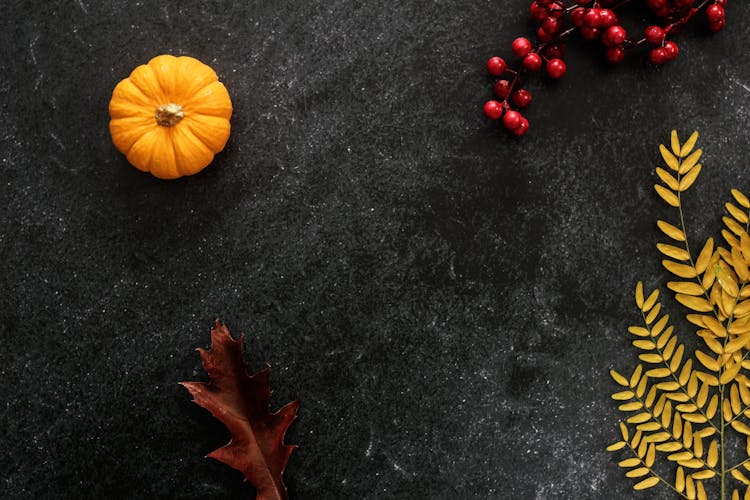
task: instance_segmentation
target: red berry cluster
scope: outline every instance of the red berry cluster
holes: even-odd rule
[[[725,7],[728,0],[644,0],[658,21],[645,29],[642,36],[630,38],[615,12],[634,0],[533,0],[530,9],[531,16],[538,24],[536,36],[538,42],[535,46],[528,38],[518,37],[512,43],[511,50],[520,63],[518,68],[512,69],[502,57],[493,56],[487,62],[487,71],[496,78],[493,88],[496,99],[487,101],[484,106],[484,114],[491,120],[501,119],[506,129],[516,136],[523,136],[529,130],[529,121],[518,111],[527,107],[532,101],[531,93],[522,86],[524,75],[544,69],[550,79],[559,79],[566,73],[565,54],[565,39],[577,30],[585,40],[600,42],[604,49],[604,55],[609,62],[618,63],[624,59],[627,50],[645,45],[649,46],[648,59],[652,64],[661,65],[674,60],[680,51],[674,40],[667,40],[699,12],[704,11],[709,28],[715,33],[725,27]]]

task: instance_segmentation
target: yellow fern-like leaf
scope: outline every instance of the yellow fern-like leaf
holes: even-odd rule
[[[663,144],[659,147],[662,157],[669,168],[675,171],[679,170],[679,161]]]
[[[657,220],[657,225],[662,232],[667,236],[677,241],[685,241],[686,239],[685,233],[680,229],[671,224],[661,220]]]
[[[696,166],[697,163],[700,159],[702,154],[702,150],[698,149],[693,152],[687,157],[683,160],[679,167],[679,174],[683,175],[687,173]]]
[[[653,487],[654,486],[659,483],[659,478],[654,476],[651,477],[640,482],[635,485],[634,488],[636,490],[641,490]]]
[[[680,180],[678,188],[679,192],[684,192],[692,186],[697,178],[702,168],[703,167],[699,164],[694,167]]]

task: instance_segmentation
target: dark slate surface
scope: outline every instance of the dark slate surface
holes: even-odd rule
[[[506,55],[513,36],[528,32],[526,0],[506,2],[421,1],[125,2],[80,0],[67,2],[4,2],[0,24],[0,156],[2,161],[0,255],[2,485],[3,498],[253,498],[239,474],[202,456],[229,439],[223,426],[194,404],[176,381],[205,378],[194,347],[207,345],[209,325],[219,317],[237,333],[244,332],[251,367],[271,365],[275,407],[298,397],[302,410],[287,439],[299,445],[285,475],[293,498],[452,498],[565,499],[631,498],[631,485],[603,448],[615,439],[618,413],[610,399],[609,367],[625,370],[634,362],[625,327],[638,319],[629,297],[638,278],[655,287],[665,281],[656,250],[655,216],[671,216],[652,192],[658,144],[672,127],[702,130],[706,172],[688,201],[689,222],[697,238],[715,233],[730,186],[747,188],[749,69],[746,59],[750,14],[740,2],[730,2],[728,31],[715,36],[694,28],[680,36],[681,56],[672,65],[656,70],[636,58],[613,70],[575,44],[569,51],[570,75],[555,85],[531,84],[537,100],[528,113],[533,133],[519,142],[485,123],[479,108],[491,92],[482,62],[495,51]],[[107,104],[115,82],[158,53],[190,54],[212,65],[230,90],[235,108],[231,141],[209,169],[194,177],[166,183],[132,169],[109,139]],[[636,498],[670,498],[663,490]]]

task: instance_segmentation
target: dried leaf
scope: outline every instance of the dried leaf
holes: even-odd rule
[[[181,383],[191,394],[197,404],[205,408],[226,425],[231,432],[232,438],[228,444],[208,454],[209,458],[214,458],[240,471],[256,489],[258,499],[287,499],[288,495],[282,477],[286,465],[294,446],[283,444],[284,433],[297,415],[297,402],[291,402],[274,413],[269,412],[270,389],[269,384],[269,368],[248,376],[247,366],[242,353],[242,336],[237,340],[233,340],[228,329],[217,321],[211,332],[211,346],[210,350],[198,349],[204,366],[210,377],[209,383],[185,382]]]
[[[672,176],[668,171],[661,168],[657,166],[656,172],[659,177],[671,190],[676,191],[679,189],[680,184],[675,177]]]
[[[714,242],[713,238],[708,238],[704,246],[695,263],[695,267],[696,271],[700,274],[704,272],[707,268],[713,255],[713,250]]]
[[[666,259],[662,261],[663,266],[669,271],[679,277],[684,278],[695,278],[697,275],[696,270],[691,266],[683,264],[679,264],[673,261],[667,260]]]
[[[683,175],[690,171],[697,163],[699,161],[702,154],[702,150],[698,149],[693,152],[687,157],[683,160],[679,167],[679,174]]]
[[[685,249],[666,244],[660,243],[656,245],[658,250],[665,255],[674,259],[682,261],[686,261],[690,259],[690,255]]]

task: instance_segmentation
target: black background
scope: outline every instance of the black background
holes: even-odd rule
[[[663,68],[650,67],[640,53],[614,69],[603,63],[599,51],[576,41],[568,49],[569,74],[559,82],[532,81],[531,133],[519,142],[485,121],[480,108],[491,92],[483,62],[493,53],[508,56],[511,39],[530,32],[527,1],[195,1],[3,2],[0,29],[1,278],[0,421],[2,433],[3,498],[253,498],[237,472],[202,456],[229,440],[223,426],[194,404],[178,380],[206,380],[195,347],[207,346],[210,324],[219,317],[245,338],[246,354],[253,369],[272,366],[273,407],[298,398],[301,411],[286,440],[299,445],[285,472],[292,498],[630,498],[631,484],[604,448],[617,437],[611,366],[627,372],[635,362],[625,327],[639,319],[631,298],[636,280],[663,286],[654,219],[674,217],[651,189],[660,143],[677,127],[683,139],[699,128],[706,169],[685,205],[694,238],[718,233],[722,208],[731,188],[747,186],[750,13],[741,2],[729,1],[727,30],[712,37],[699,19],[679,36],[680,58]],[[226,150],[200,175],[167,183],[136,171],[110,143],[107,107],[115,83],[159,53],[189,54],[213,66],[233,97],[232,134]],[[660,488],[636,498],[671,498]]]

